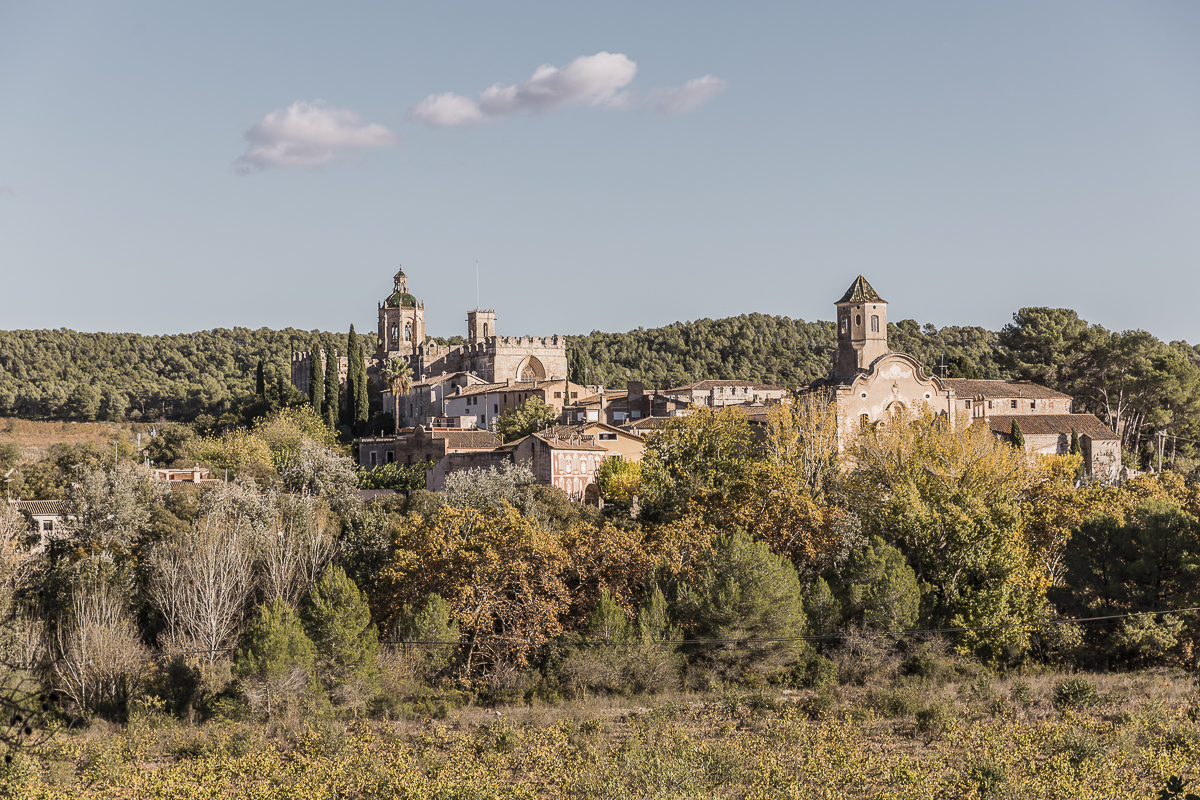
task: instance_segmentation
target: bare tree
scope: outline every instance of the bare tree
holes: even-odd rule
[[[252,488],[235,484],[219,488],[209,497],[202,515],[192,528],[169,537],[154,547],[150,555],[148,588],[151,600],[167,621],[165,646],[199,651],[211,665],[219,653],[232,646],[243,621],[247,604],[254,587],[254,565],[258,556],[259,544],[269,526],[269,519],[257,506],[263,501]]]
[[[93,711],[106,704],[123,702],[139,685],[149,658],[147,650],[141,643],[129,608],[130,586],[104,557],[94,557],[81,563],[77,570],[70,605],[58,624],[55,640],[56,650],[53,670],[65,692],[84,709]]]
[[[336,539],[331,533],[326,506],[310,496],[279,495],[276,500],[276,510],[273,529],[264,533],[261,551],[261,564],[264,594],[267,601],[281,599],[293,606],[311,589],[336,552]]]

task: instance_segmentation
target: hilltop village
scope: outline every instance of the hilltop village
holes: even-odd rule
[[[455,471],[526,463],[542,483],[558,487],[576,499],[599,502],[596,474],[604,458],[640,462],[645,433],[694,407],[714,408],[736,407],[754,425],[764,425],[768,409],[797,397],[783,387],[738,380],[707,380],[652,391],[634,380],[619,388],[569,382],[565,336],[500,336],[495,310],[468,310],[465,344],[440,347],[425,336],[424,304],[409,291],[407,275],[401,270],[393,277],[393,290],[378,306],[377,352],[364,358],[365,371],[378,384],[381,409],[394,409],[392,431],[358,440],[358,464],[367,469],[386,464],[428,463],[427,488],[437,492]],[[836,304],[837,350],[827,378],[799,393],[816,393],[835,404],[841,449],[864,426],[887,425],[890,419],[931,408],[951,425],[982,425],[1007,442],[1020,430],[1026,452],[1064,455],[1077,440],[1087,474],[1115,481],[1121,470],[1120,437],[1092,414],[1072,412],[1072,397],[1034,383],[930,375],[914,357],[888,349],[887,302],[859,275]],[[494,433],[501,416],[533,400],[552,410],[553,421],[515,441],[504,442]],[[292,382],[301,393],[309,394],[313,358],[327,359],[324,353],[297,352],[292,359]],[[381,377],[393,361],[409,371],[401,391],[393,392]],[[344,388],[348,368],[346,357],[341,357],[336,367]]]

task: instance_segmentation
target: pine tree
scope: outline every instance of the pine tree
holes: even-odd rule
[[[310,403],[318,416],[322,415],[323,411],[325,392],[325,381],[321,350],[319,341],[310,353],[311,367],[309,393]]]
[[[378,637],[375,626],[371,622],[366,597],[340,567],[334,566],[326,570],[303,605],[301,613],[308,634],[315,647],[317,673],[333,697],[362,698],[374,681],[374,666],[378,649]]]
[[[1011,426],[1010,435],[1012,442],[1014,448],[1024,449],[1025,445],[1024,437],[1017,420],[1014,418]]]
[[[330,343],[326,351],[327,355],[325,374],[325,399],[323,409],[326,422],[331,429],[335,428],[338,421],[340,409],[340,389],[338,359],[336,351]]]
[[[266,391],[264,369],[264,362],[261,358],[257,363],[256,378],[256,395],[260,398],[265,399],[266,395]]]

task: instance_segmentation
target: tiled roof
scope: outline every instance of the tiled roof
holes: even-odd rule
[[[413,384],[413,388],[431,386],[436,385],[463,374],[462,372],[454,372],[441,375],[427,377]]]
[[[507,382],[501,383],[482,384],[464,387],[460,395],[451,395],[448,397],[462,396],[485,393],[530,391],[537,389],[545,389],[549,391],[554,387],[561,387],[564,382],[560,380],[540,380],[536,382],[513,382],[510,386]],[[584,387],[572,383],[569,385],[571,391],[576,391]]]
[[[1086,435],[1095,440],[1119,440],[1119,436],[1092,414],[1029,414],[1027,415],[997,416],[987,416],[989,426],[994,433],[1006,435],[1010,434],[1013,420],[1017,421],[1023,435],[1061,435],[1070,436],[1072,428],[1081,436]]]
[[[53,515],[59,515],[62,511],[64,507],[64,500],[20,500],[13,503],[19,511],[24,511],[36,516]]]
[[[661,427],[672,418],[666,417],[656,416],[658,417],[645,417],[637,420],[629,421],[621,425],[620,427],[632,430],[652,430]]]
[[[492,449],[502,444],[501,440],[491,432],[479,430],[434,430],[431,439],[444,439],[448,448],[453,449]]]
[[[754,389],[767,390],[785,391],[785,387],[740,380],[703,380],[688,385],[662,390],[667,394],[692,390],[706,391],[714,388],[729,387],[746,387]]]
[[[447,396],[447,400],[457,397],[488,393],[505,387],[505,384],[489,383],[491,384],[480,384],[462,387],[461,392]]]
[[[859,275],[838,303],[865,302],[887,303],[881,297],[870,285],[861,274]]]
[[[614,426],[603,422],[591,421],[570,425],[559,425],[550,427],[538,432],[545,436],[574,437],[584,436],[589,437],[596,435],[593,431],[589,433],[588,428],[619,432],[629,435],[634,435],[622,426]]]
[[[567,437],[548,435],[543,431],[526,436],[504,445],[505,450],[513,449],[528,438],[536,438],[546,443],[551,449],[560,450],[578,450],[607,452],[605,448]]]
[[[1013,382],[996,380],[939,378],[942,384],[954,390],[958,398],[1010,399],[1008,398],[1070,400],[1070,396],[1037,384],[1026,382]]]

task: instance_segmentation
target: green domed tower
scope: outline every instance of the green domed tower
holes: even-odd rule
[[[424,341],[425,333],[422,303],[409,293],[405,274],[401,268],[394,277],[394,290],[379,307],[378,314],[379,324],[377,357],[383,360],[400,355],[411,356]]]

